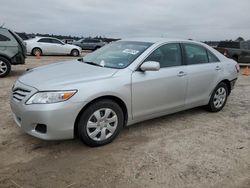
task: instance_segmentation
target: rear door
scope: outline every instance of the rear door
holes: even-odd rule
[[[217,57],[211,52],[201,45],[188,43],[186,44],[182,44],[184,51],[185,57],[185,61],[187,65],[188,83],[186,99],[186,105],[189,107],[195,106],[202,105],[208,101],[211,93],[217,84],[219,80],[222,70],[222,66]]]
[[[37,41],[39,45],[37,46],[40,47],[42,49],[42,53],[46,55],[47,54],[52,54],[53,51],[53,47],[52,42],[50,38],[42,38]]]
[[[138,70],[132,73],[132,95],[133,117],[136,119],[144,118],[145,116],[150,115],[166,112],[167,113],[174,111],[179,108],[185,106],[185,99],[187,83],[186,70],[186,66],[182,62],[181,48],[179,43],[175,43],[171,44],[165,44],[158,48],[149,55],[144,62],[149,61],[154,61],[159,62],[161,67],[159,71],[147,71],[145,72]]]

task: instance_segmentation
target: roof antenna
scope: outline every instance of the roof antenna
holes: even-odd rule
[[[0,27],[0,28],[4,28],[2,27],[6,24],[4,22]]]

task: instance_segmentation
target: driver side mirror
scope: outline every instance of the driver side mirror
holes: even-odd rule
[[[148,61],[144,62],[140,67],[140,70],[145,71],[159,71],[160,67],[160,63],[155,61]]]

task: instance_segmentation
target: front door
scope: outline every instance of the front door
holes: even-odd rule
[[[159,71],[149,71],[143,72],[139,70],[134,72],[132,75],[132,103],[133,119],[142,118],[147,115],[151,115],[164,112],[168,113],[174,111],[179,108],[184,106],[185,102],[185,98],[187,85],[186,68],[182,63],[182,58],[180,45],[175,43],[170,44],[165,44],[158,48],[148,56],[144,62],[149,61],[154,61],[159,62],[161,67]]]

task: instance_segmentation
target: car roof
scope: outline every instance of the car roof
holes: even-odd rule
[[[146,38],[126,38],[121,40],[124,41],[131,41],[142,42],[157,43],[172,42],[189,42],[189,43],[191,42],[199,44],[200,44],[202,43],[191,40],[184,39],[172,38],[166,38],[158,37],[154,38],[148,37],[144,37]]]
[[[61,41],[62,40],[52,37],[46,37],[36,36],[33,38],[27,39],[30,40],[35,40],[36,41],[40,39],[47,38],[59,40]]]

